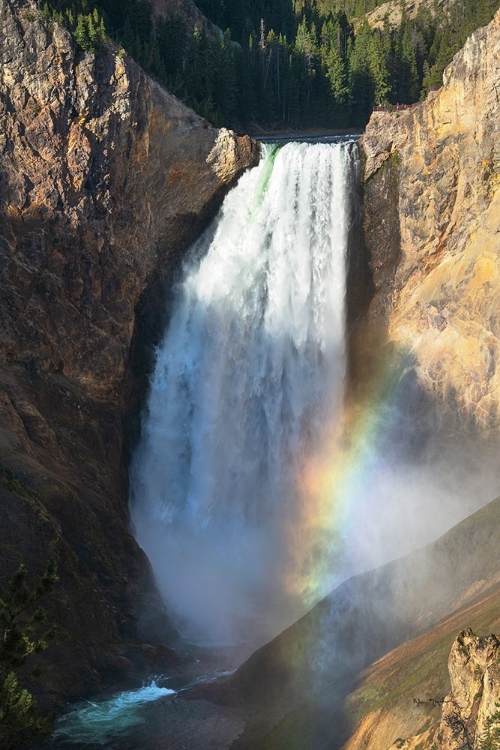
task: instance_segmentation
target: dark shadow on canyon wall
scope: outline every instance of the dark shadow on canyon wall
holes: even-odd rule
[[[379,379],[379,371],[391,356],[390,352],[386,352],[387,338],[386,324],[390,305],[390,296],[381,296],[380,291],[383,286],[390,288],[401,253],[401,245],[398,206],[399,183],[396,165],[391,159],[388,167],[382,170],[376,186],[372,182],[361,184],[361,177],[364,167],[364,157],[361,151],[356,193],[352,194],[349,252],[347,273],[346,324],[348,339],[349,373],[348,395],[355,400],[366,397],[372,387]],[[396,356],[396,367],[399,360]]]
[[[151,669],[150,655],[140,647],[139,639],[176,634],[157,595],[149,563],[128,530],[127,474],[122,462],[122,400],[117,392],[106,392],[104,380],[119,350],[105,351],[105,336],[115,334],[112,310],[99,305],[92,292],[91,258],[98,238],[71,231],[59,217],[41,209],[21,218],[15,211],[6,211],[4,199],[0,213],[0,288],[2,300],[2,338],[0,366],[0,580],[6,582],[21,562],[26,562],[30,576],[40,576],[50,556],[56,559],[61,580],[46,607],[50,619],[58,624],[58,636],[39,660],[45,668],[41,697],[44,707],[94,691],[106,680]],[[101,281],[104,295],[108,284],[110,305],[117,290],[115,272],[105,248],[101,248]],[[168,650],[158,647],[157,656],[165,664],[176,662]],[[80,374],[93,371],[93,383]],[[150,615],[141,632],[143,613]],[[1,180],[3,199],[6,181],[4,173]]]
[[[349,366],[348,387],[351,388],[353,383],[360,380],[367,369],[367,362],[357,355],[357,351],[353,344],[356,340],[361,323],[366,315],[374,294],[375,288],[368,247],[365,238],[363,210],[363,198],[359,172],[361,167],[359,162],[357,168],[358,172],[352,182],[350,198],[348,227],[349,225],[346,283],[346,327],[348,347],[348,362]],[[352,147],[358,149],[357,144]]]

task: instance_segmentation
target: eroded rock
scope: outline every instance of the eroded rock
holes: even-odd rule
[[[404,740],[397,740],[389,750],[430,750],[435,747],[441,750],[479,750],[490,732],[500,725],[500,721],[495,718],[499,712],[500,690],[500,642],[495,635],[481,637],[474,634],[471,629],[466,629],[458,635],[451,649],[448,662],[448,669],[451,686],[451,690],[442,701],[442,709],[438,727],[432,728],[423,734]]]
[[[374,112],[361,143],[364,162],[366,240],[371,258],[375,294],[370,307],[371,325],[384,327],[391,342],[416,359],[415,371],[430,397],[436,400],[457,424],[472,426],[479,431],[496,430],[499,424],[500,384],[500,318],[498,304],[500,294],[500,159],[499,155],[500,101],[500,13],[489,25],[473,34],[445,72],[443,88],[430,94],[424,103],[395,113]]]
[[[127,480],[124,462],[124,419],[131,404],[145,391],[148,350],[158,333],[158,311],[165,306],[161,296],[189,244],[206,225],[239,173],[258,160],[258,145],[229,131],[217,131],[152,80],[129,58],[112,47],[85,53],[77,49],[68,32],[56,23],[47,23],[32,0],[9,0],[0,4],[0,282],[1,312],[0,341],[0,493],[0,575],[4,580],[22,559],[29,560],[32,571],[41,572],[49,555],[57,557],[62,578],[53,608],[63,635],[45,654],[51,663],[46,673],[45,694],[52,700],[94,689],[106,668],[115,675],[118,644],[146,637],[167,640],[174,633],[159,602],[148,563],[130,533],[127,506]]]

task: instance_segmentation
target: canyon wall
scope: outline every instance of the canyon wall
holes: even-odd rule
[[[349,322],[355,332],[351,366],[357,382],[353,389],[366,386],[368,397],[378,397],[379,368],[412,376],[412,388],[424,410],[430,408],[439,422],[432,425],[448,438],[470,436],[473,444],[498,435],[500,395],[500,137],[500,11],[489,26],[474,33],[446,70],[443,87],[418,105],[390,112],[374,112],[360,143],[363,176],[364,240],[348,291]],[[498,523],[500,505],[498,499],[463,521],[426,548],[346,582],[298,622],[257,652],[214,692],[216,700],[255,703],[257,720],[249,723],[238,747],[331,747],[386,749],[400,747],[459,747],[445,742],[446,729],[477,721],[481,680],[485,696],[484,675],[466,643],[466,671],[460,663],[452,680],[458,683],[477,668],[476,681],[468,690],[467,718],[454,709],[455,693],[447,695],[441,735],[431,737],[430,726],[438,732],[439,716],[447,689],[446,658],[456,634],[471,624],[482,633],[498,627],[500,615],[498,604],[499,558],[491,533]],[[488,697],[488,713],[483,713],[478,732],[483,732],[493,704]],[[361,677],[356,671],[372,662]],[[490,680],[488,691],[498,690]],[[315,699],[308,700],[308,687]]]
[[[391,112],[374,112],[360,143],[363,165],[365,247],[373,285],[358,343],[382,368],[385,354],[391,363],[400,362],[402,371],[411,372],[436,417],[435,425],[446,441],[464,442],[472,453],[479,446],[480,458],[474,468],[489,468],[489,447],[496,466],[500,415],[500,153],[499,149],[500,79],[500,12],[490,24],[474,33],[444,73],[443,87],[413,107]],[[345,705],[351,721],[351,737],[344,747],[381,749],[479,747],[486,728],[485,708],[480,706],[483,693],[498,691],[498,684],[474,654],[490,641],[462,635],[453,648],[450,663],[451,693],[446,696],[445,650],[458,631],[471,624],[485,632],[498,625],[498,561],[489,572],[480,547],[465,541],[458,553],[474,571],[475,582],[449,606],[449,615],[419,638],[407,642],[367,669]],[[364,356],[358,357],[358,375],[363,368]],[[460,685],[470,693],[460,695]],[[498,523],[495,513],[489,522]],[[469,597],[471,606],[462,608]],[[493,712],[490,700],[487,716]]]
[[[481,433],[498,430],[500,419],[500,314],[498,304],[500,293],[500,13],[488,26],[475,32],[445,71],[443,88],[430,94],[423,103],[397,112],[374,112],[361,142],[364,166],[365,236],[375,291],[368,313],[370,331],[379,330],[401,352],[411,355],[418,378],[429,397],[441,405],[441,415],[454,426],[465,426]]]
[[[150,79],[132,60],[113,47],[82,53],[62,26],[46,21],[31,0],[5,0],[0,7],[0,310],[0,579],[5,580],[24,559],[32,576],[41,572],[49,556],[57,559],[61,579],[49,608],[59,622],[59,636],[46,653],[49,665],[44,676],[47,699],[70,696],[95,687],[103,670],[131,670],[138,647],[126,650],[123,643],[176,636],[158,600],[148,562],[129,531],[124,426],[130,411],[137,411],[146,386],[146,372],[165,312],[162,296],[188,246],[214,214],[223,197],[242,171],[258,160],[258,148],[250,139],[215,129]]]

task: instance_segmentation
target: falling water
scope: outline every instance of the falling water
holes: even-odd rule
[[[297,614],[296,604],[287,593],[286,579],[293,574],[295,520],[300,516],[303,499],[296,480],[302,464],[316,450],[324,429],[333,422],[342,402],[345,368],[344,305],[350,193],[356,170],[356,147],[347,143],[289,143],[283,146],[267,145],[259,166],[246,173],[227,197],[215,223],[194,246],[177,289],[169,326],[158,349],[141,441],[131,469],[131,510],[137,539],[149,556],[163,595],[182,632],[197,641],[226,642],[260,632],[267,635]]]

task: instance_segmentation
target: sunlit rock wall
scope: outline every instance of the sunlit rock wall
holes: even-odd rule
[[[383,329],[388,339],[415,358],[418,377],[429,395],[460,423],[481,431],[496,429],[499,423],[500,383],[500,178],[500,13],[489,25],[473,34],[445,72],[443,87],[420,104],[403,111],[374,113],[361,142],[364,164],[365,233],[375,290],[369,313],[372,328]]]

